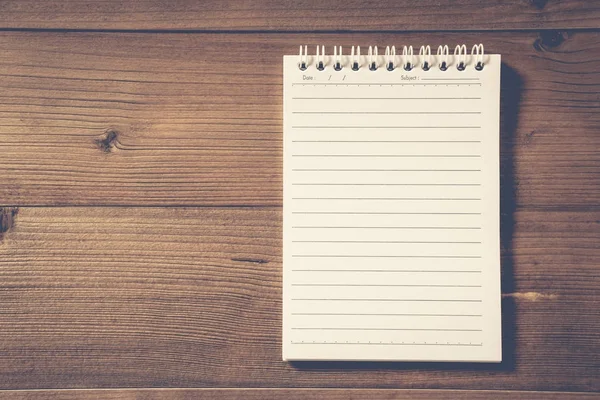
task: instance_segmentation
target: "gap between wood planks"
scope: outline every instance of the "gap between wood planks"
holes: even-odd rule
[[[397,30],[379,30],[375,29],[371,30],[354,30],[350,29],[338,30],[329,30],[325,29],[319,30],[268,30],[264,29],[230,30],[192,29],[90,29],[64,28],[10,28],[0,27],[0,32],[18,32],[41,33],[89,33],[144,34],[216,34],[229,35],[252,34],[270,35],[293,34],[320,35],[343,34],[402,34],[437,33],[441,34],[448,33],[463,33],[467,34],[472,33],[490,32],[505,33],[529,33],[533,32],[548,33],[562,32],[585,33],[591,33],[600,32],[600,28],[545,28],[513,29],[509,28],[488,30],[474,29],[460,30],[462,29],[449,29]]]

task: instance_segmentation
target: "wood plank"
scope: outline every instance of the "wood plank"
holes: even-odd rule
[[[26,208],[2,210],[0,255],[0,385],[1,389],[133,387],[324,387],[600,391],[600,339],[599,212],[581,212],[520,210],[513,215],[512,241],[503,241],[503,337],[504,361],[500,364],[283,362],[281,358],[281,209],[277,208],[130,208],[126,207]]]
[[[83,399],[81,400],[98,399],[115,400],[142,399],[146,400],[159,399],[177,400],[192,399],[239,400],[283,399],[288,400],[361,400],[365,399],[380,400],[423,400],[460,399],[483,400],[489,399],[506,400],[576,400],[597,399],[599,394],[593,393],[506,391],[472,391],[450,390],[391,390],[369,389],[256,389],[249,388],[240,389],[105,389],[65,390],[15,391],[0,391],[0,399],[33,400],[52,398],[58,400]]]
[[[411,2],[380,1],[366,3],[362,0],[330,0],[325,3],[316,1],[236,0],[220,1],[214,0],[198,2],[191,0],[106,0],[102,1],[52,0],[42,2],[34,0],[4,0],[0,5],[0,28],[163,30],[221,30],[314,31],[435,30],[554,29],[595,28],[600,27],[600,9],[595,2],[582,0],[558,1],[539,0],[521,1],[498,0],[494,1],[444,0],[422,0],[417,3]]]
[[[298,43],[359,44],[375,44],[485,42],[487,51],[502,53],[504,64],[502,80],[502,189],[508,204],[533,207],[564,207],[597,206],[600,202],[600,32],[577,33],[572,36],[530,33],[390,34],[282,35],[42,33],[6,32],[0,36],[0,143],[1,205],[282,205],[282,54],[295,54]]]

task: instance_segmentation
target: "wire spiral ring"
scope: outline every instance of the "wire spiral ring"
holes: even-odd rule
[[[388,71],[392,71],[395,69],[395,65],[396,51],[395,46],[390,47],[388,46],[387,45],[385,53],[386,63],[386,68]]]
[[[457,45],[455,48],[454,52],[454,56],[456,60],[456,65],[458,70],[463,72],[466,68],[466,62],[467,52],[466,45],[462,44],[464,45]]]
[[[479,71],[483,70],[484,66],[484,48],[483,44],[477,44],[479,45],[474,45],[471,51],[472,58],[473,57],[475,57],[475,68],[478,72]]]
[[[437,55],[440,61],[439,67],[441,71],[446,71],[448,66],[449,52],[449,48],[446,44],[445,46],[439,46],[437,50]]]
[[[342,64],[341,59],[342,61],[342,46],[339,46],[339,55],[336,46],[334,46],[334,59],[333,64],[334,70],[339,71],[343,70],[342,69]]]
[[[300,45],[299,54],[298,64],[298,68],[303,71],[307,69],[308,62],[308,58],[307,47],[305,44],[304,48],[304,52],[302,45]]]
[[[378,52],[377,47],[376,45],[373,49],[373,46],[369,46],[368,56],[369,68],[372,72],[373,71],[377,70],[377,62]]]
[[[413,67],[413,47],[411,46],[408,47],[404,45],[403,50],[404,66],[404,70],[407,71],[411,71]]]
[[[431,48],[428,44],[427,46],[421,46],[420,50],[419,51],[419,57],[423,60],[421,66],[421,67],[424,71],[428,71],[430,69],[431,61]]]
[[[378,46],[369,46],[366,57],[368,69],[376,72],[381,62],[385,62],[385,69],[391,72],[401,65],[406,72],[420,67],[424,71],[429,71],[433,66],[437,66],[441,71],[447,71],[451,63],[451,57],[448,45],[438,45],[436,57],[432,57],[430,45],[422,45],[419,50],[418,55],[414,54],[413,46],[403,46],[401,61],[397,61],[396,54],[396,46],[386,46],[383,58],[378,58]],[[477,44],[473,46],[469,55],[465,44],[455,46],[452,56],[452,60],[458,71],[465,71],[471,64],[476,71],[483,71],[485,63],[484,44]],[[353,71],[359,71],[361,67],[361,53],[360,46],[352,46],[350,56],[343,57],[342,46],[333,46],[333,54],[329,59],[335,71],[340,71],[347,66]],[[314,59],[308,55],[307,46],[300,45],[297,66],[299,70],[305,71],[313,61],[317,70],[322,71],[326,69],[328,63],[324,45],[316,46],[316,51]]]
[[[354,71],[358,71],[360,67],[360,46],[356,46],[356,57],[355,54],[355,46],[352,46],[351,55],[351,69]]]

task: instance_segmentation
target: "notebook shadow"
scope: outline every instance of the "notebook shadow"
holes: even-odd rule
[[[518,181],[515,170],[515,155],[518,138],[517,132],[519,112],[523,88],[523,81],[521,77],[514,69],[503,63],[501,67],[501,113],[500,136],[500,228],[501,250],[501,283],[502,293],[515,293],[513,246],[513,241],[517,200]],[[502,298],[502,330],[503,360],[502,364],[511,370],[515,368],[516,360],[516,332],[518,328],[516,324],[516,305],[512,298]]]
[[[515,70],[503,63],[501,67],[500,136],[500,228],[501,250],[501,285],[503,293],[514,293],[514,273],[513,250],[514,215],[516,208],[516,196],[518,184],[515,174],[514,156],[517,139],[517,127],[519,107],[521,101],[523,81],[519,74]],[[299,370],[310,371],[343,370],[347,371],[372,370],[417,370],[444,371],[498,371],[509,372],[514,370],[516,366],[515,354],[516,350],[516,310],[515,303],[510,298],[502,299],[502,363],[408,362],[383,362],[359,361],[355,362],[339,361],[293,361],[288,364],[293,368]]]

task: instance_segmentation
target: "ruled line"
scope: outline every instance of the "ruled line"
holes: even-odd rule
[[[456,302],[479,303],[483,301],[480,299],[409,299],[389,298],[385,299],[367,298],[304,298],[292,298],[291,301],[354,301],[377,302]]]
[[[292,255],[292,257],[299,258],[430,258],[453,259],[453,258],[460,259],[478,259],[482,256],[450,256],[442,255],[444,256],[422,255],[313,255],[307,254],[309,255]]]
[[[451,229],[481,229],[481,227],[424,227],[402,226],[292,226],[293,229]]]
[[[481,128],[481,126],[292,126],[292,129],[477,129]]]
[[[332,284],[310,283],[304,284],[293,284],[290,286],[309,287],[373,287],[432,287],[455,288],[481,288],[481,285],[442,285],[420,284]]]
[[[447,328],[449,329],[437,328],[373,328],[350,328],[318,327],[292,327],[291,330],[326,330],[349,331],[421,331],[444,332],[482,332],[482,329],[455,329]]]
[[[366,241],[354,240],[356,241],[348,240],[293,240],[292,243],[365,243],[388,244],[406,243],[409,244],[481,244],[481,241]]]
[[[344,115],[348,114],[355,115],[359,114],[362,115],[466,115],[481,114],[481,111],[293,111],[292,114],[314,114],[321,115],[319,114],[334,115]]]
[[[482,314],[422,314],[400,313],[291,313],[291,315],[316,316],[399,316],[422,317],[482,317]]]
[[[371,158],[375,158],[380,157],[384,158],[388,157],[395,158],[480,158],[482,155],[454,155],[430,154],[432,155],[426,154],[417,155],[401,154],[348,154],[292,154],[292,157],[350,157]]]
[[[481,97],[292,97],[292,99],[303,100],[481,100]]]
[[[312,345],[395,345],[418,346],[463,346],[467,347],[472,346],[480,347],[484,344],[480,343],[468,343],[470,344],[462,343],[408,343],[400,342],[402,343],[394,342],[345,342],[347,343],[339,342],[303,342],[305,341],[297,342],[293,342],[292,340],[291,344]]]
[[[481,143],[481,140],[470,140],[466,141],[460,140],[446,140],[442,141],[432,140],[425,141],[419,140],[292,140],[292,143]]]
[[[303,169],[292,169],[292,171],[303,171],[326,172],[342,172],[346,171],[351,172],[480,172],[482,169],[329,169],[317,168],[315,169],[305,168]]]
[[[307,214],[330,215],[334,215],[338,214],[347,215],[406,215],[481,215],[481,212],[353,212],[343,212],[339,211],[335,212],[313,211],[295,211],[291,214]]]
[[[294,86],[379,86],[377,87],[386,86],[481,86],[481,83],[472,82],[468,83],[423,83],[419,82],[411,83],[401,83],[395,82],[387,83],[389,82],[381,83],[347,82],[296,82],[291,84]],[[451,80],[449,79],[443,79],[446,80]]]
[[[421,80],[434,81],[440,80],[459,81],[479,81],[479,78],[421,78]]]
[[[481,140],[292,140],[292,143],[481,143]]]
[[[481,183],[429,183],[292,183],[292,186],[481,186]]]
[[[389,269],[346,269],[345,270],[339,269],[292,269],[292,272],[362,272],[375,272],[379,273],[382,272],[384,273],[389,272],[412,273],[481,273],[481,270],[411,270]]]
[[[408,200],[431,201],[478,201],[482,198],[392,198],[388,197],[380,198],[363,198],[365,197],[357,198],[348,198],[342,197],[338,198],[314,197],[293,197],[292,200],[362,200],[386,200],[399,201]]]

